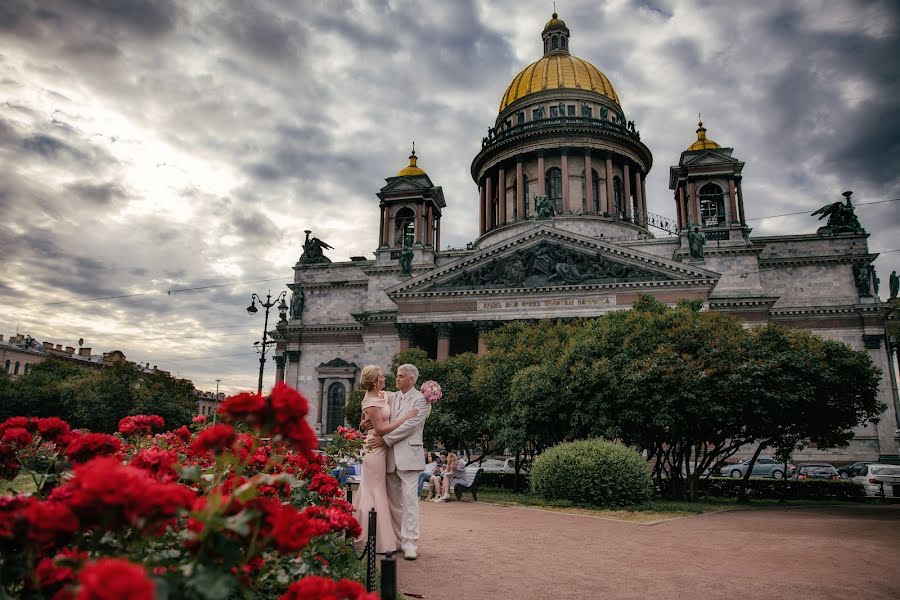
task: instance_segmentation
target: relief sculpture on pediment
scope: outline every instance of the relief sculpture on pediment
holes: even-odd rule
[[[639,281],[669,280],[669,276],[610,259],[599,252],[593,254],[582,252],[556,244],[544,242],[532,247],[515,251],[511,254],[465,272],[437,285],[433,289],[461,289],[518,288]]]

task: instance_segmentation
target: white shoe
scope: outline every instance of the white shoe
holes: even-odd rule
[[[437,497],[429,501],[431,502],[435,502],[435,503],[444,501],[443,500],[442,497]]]
[[[450,499],[450,497],[449,493],[447,493],[440,497],[441,501],[445,501]]]
[[[412,548],[408,548],[403,551],[404,555],[405,560],[416,560],[417,556],[416,550]]]

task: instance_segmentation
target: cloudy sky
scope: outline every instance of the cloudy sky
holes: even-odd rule
[[[511,78],[541,54],[540,30],[552,11],[551,1],[351,1],[1,0],[0,22],[0,334],[22,333],[71,346],[80,338],[97,353],[114,349],[191,379],[202,389],[254,388],[258,363],[251,344],[262,335],[262,314],[246,315],[251,292],[282,291],[301,250],[304,228],[333,245],[333,260],[371,254],[378,242],[377,191],[404,163],[414,138],[421,165],[446,194],[443,243],[460,247],[477,236],[477,190],[467,171]],[[767,219],[784,213],[809,212],[853,189],[857,203],[880,202],[857,210],[874,252],[900,249],[900,203],[882,202],[900,197],[900,9],[895,1],[841,1],[558,0],[559,14],[571,27],[571,50],[606,73],[656,161],[647,181],[648,210],[675,217],[666,172],[695,137],[697,114],[701,111],[710,136],[746,162],[744,181],[747,215],[757,235],[814,232],[819,223],[807,214]],[[900,252],[891,252],[876,261],[885,297],[889,272],[900,267]]]

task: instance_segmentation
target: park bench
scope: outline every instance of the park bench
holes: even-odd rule
[[[477,494],[482,478],[484,471],[481,467],[476,469],[471,467],[466,469],[467,484],[457,483],[454,487],[454,493],[457,500],[461,500],[463,492],[467,492],[472,493],[473,501],[477,501]]]

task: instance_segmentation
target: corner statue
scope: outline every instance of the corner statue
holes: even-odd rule
[[[412,249],[408,246],[404,245],[400,252],[399,261],[401,268],[401,276],[407,277],[412,275],[412,262],[414,254]]]
[[[316,237],[310,238],[311,230],[305,230],[306,238],[303,247],[303,252],[300,258],[300,262],[309,264],[322,263],[329,263],[332,261],[324,256],[323,249],[332,249],[334,248]]]
[[[898,296],[898,292],[900,292],[900,277],[895,269],[891,274],[889,279],[889,283],[890,299],[896,299]]]
[[[690,255],[690,260],[695,261],[703,261],[703,247],[706,242],[704,234],[699,231],[699,227],[695,226],[688,232],[688,240]]]
[[[861,226],[858,219],[855,214],[855,210],[851,202],[852,191],[847,191],[842,194],[846,198],[846,203],[836,202],[822,207],[811,214],[811,216],[820,215],[820,220],[827,216],[828,220],[825,226],[818,229],[817,233],[821,235],[832,235],[840,233],[865,233],[865,231]]]
[[[535,196],[535,208],[538,220],[552,217],[554,214],[554,208],[547,196]]]

